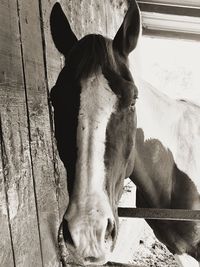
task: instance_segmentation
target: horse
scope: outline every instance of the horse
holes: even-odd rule
[[[122,23],[113,40],[96,34],[90,34],[78,40],[61,8],[60,4],[56,3],[51,12],[50,21],[52,38],[56,47],[65,57],[66,63],[59,75],[50,95],[54,111],[55,133],[59,155],[67,171],[69,202],[66,212],[63,217],[61,228],[63,239],[67,248],[77,264],[84,265],[101,265],[106,263],[116,243],[119,225],[117,209],[123,190],[124,179],[130,177],[137,187],[136,203],[138,207],[153,208],[192,209],[200,209],[199,190],[198,180],[200,175],[200,169],[198,162],[200,155],[200,143],[199,136],[200,132],[199,107],[184,101],[173,100],[156,90],[148,84],[144,82],[137,87],[129,68],[128,55],[136,49],[141,28],[141,19],[138,5],[135,0],[131,0],[130,5]],[[200,222],[162,221],[147,220],[157,237],[178,259],[180,266],[190,266],[183,260],[188,259],[193,265],[200,261]]]

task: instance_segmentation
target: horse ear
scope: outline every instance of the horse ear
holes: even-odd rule
[[[77,42],[77,38],[73,32],[67,19],[59,3],[57,2],[53,7],[51,12],[50,19],[50,24],[52,37],[56,47],[60,53],[61,52],[64,56],[68,56],[67,55],[71,49],[75,44]]]
[[[134,50],[137,44],[139,36],[140,30],[140,13],[138,5],[135,0],[131,0],[130,5],[123,22],[116,35],[113,41],[113,48],[119,52],[122,56],[127,57],[130,52]]]

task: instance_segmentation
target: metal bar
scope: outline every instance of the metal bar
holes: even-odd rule
[[[137,0],[137,1],[139,4],[142,3],[158,5],[171,6],[187,7],[192,8],[200,8],[200,4],[199,0]]]
[[[200,41],[200,34],[185,33],[170,31],[159,30],[151,29],[147,29],[143,27],[143,35],[146,36],[162,38],[177,39],[187,40],[196,41]]]
[[[149,12],[142,12],[142,16],[143,32],[144,35],[156,36],[174,38],[179,38],[184,39],[195,40],[199,41],[200,37],[200,17],[189,17],[174,15],[164,14]]]
[[[200,15],[200,9],[196,8],[184,7],[176,6],[172,6],[157,4],[152,4],[139,2],[139,6],[141,11],[144,12],[150,12],[166,14],[177,15],[182,16],[199,17]]]
[[[190,221],[200,221],[200,210],[194,210],[174,209],[163,209],[143,208],[118,208],[118,213],[119,217],[141,218],[147,219],[158,220],[171,220]]]
[[[155,36],[172,38],[176,38],[192,40],[199,41],[200,37],[200,18],[200,2],[195,0],[192,2],[188,0],[178,0],[174,1],[170,0],[137,0],[137,1],[142,12],[143,34],[151,36]]]

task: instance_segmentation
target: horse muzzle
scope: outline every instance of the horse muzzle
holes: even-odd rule
[[[113,249],[116,240],[117,230],[116,223],[113,217],[110,218],[98,215],[92,216],[87,214],[83,216],[79,216],[70,220],[64,217],[61,227],[61,231],[60,236],[62,237],[66,247],[69,253],[73,258],[74,263],[82,265],[101,265],[105,264],[108,260],[109,256]]]

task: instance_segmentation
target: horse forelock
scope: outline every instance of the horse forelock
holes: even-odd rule
[[[73,72],[74,77],[79,80],[88,78],[91,74],[98,73],[99,69],[102,69],[102,71],[106,68],[116,69],[117,65],[115,59],[115,57],[112,44],[112,40],[104,37],[102,35],[90,34],[81,39],[72,49],[69,54],[66,60],[67,64],[69,65]]]

